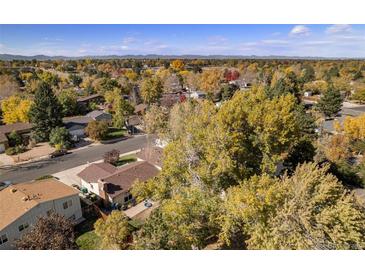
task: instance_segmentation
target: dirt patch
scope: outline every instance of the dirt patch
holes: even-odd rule
[[[38,143],[35,147],[23,153],[21,153],[17,155],[11,156],[13,159],[15,163],[24,162],[22,161],[27,161],[43,157],[47,156],[51,153],[55,151],[55,148],[51,147],[48,143]]]

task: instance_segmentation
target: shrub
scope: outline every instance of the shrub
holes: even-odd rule
[[[91,139],[99,141],[103,139],[107,136],[108,130],[108,123],[105,121],[90,121],[85,130],[86,133]]]
[[[8,147],[10,148],[6,149],[5,153],[8,155],[16,155],[25,151],[26,151],[26,149],[23,145],[19,145],[14,147]]]
[[[16,131],[12,131],[8,136],[9,144],[11,146],[17,146],[22,144],[22,139],[21,135],[19,135]]]
[[[15,155],[16,154],[15,147],[10,147],[5,150],[6,155]]]

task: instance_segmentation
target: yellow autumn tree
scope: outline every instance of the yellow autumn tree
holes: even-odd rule
[[[204,70],[200,77],[200,89],[209,93],[213,93],[219,91],[221,82],[223,75],[223,71],[219,69],[210,69],[208,70]]]
[[[352,140],[364,140],[365,138],[365,114],[362,115],[357,117],[346,117],[344,121],[344,127],[343,125],[345,135]]]
[[[28,99],[22,99],[21,97],[14,95],[6,99],[1,102],[1,107],[3,114],[3,122],[6,124],[11,124],[19,122],[27,122],[29,121],[29,117],[28,115],[30,107],[32,103],[32,101]]]
[[[182,60],[175,60],[171,63],[171,67],[175,70],[179,71],[183,69],[184,68],[184,64]]]

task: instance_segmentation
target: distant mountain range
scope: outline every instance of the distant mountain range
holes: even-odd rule
[[[253,55],[249,56],[233,55],[156,55],[152,54],[148,55],[116,55],[94,56],[79,56],[75,57],[63,56],[55,56],[39,55],[29,56],[6,54],[0,54],[0,60],[4,61],[19,60],[31,60],[35,59],[40,61],[51,60],[68,60],[91,59],[279,59],[277,60],[283,59],[306,60],[332,60],[355,59],[365,59],[363,58],[341,58],[319,57],[310,57],[288,56],[259,56]]]

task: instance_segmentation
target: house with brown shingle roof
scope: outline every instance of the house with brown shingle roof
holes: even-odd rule
[[[76,224],[82,220],[82,214],[79,196],[78,195],[79,192],[71,187],[64,184],[55,179],[48,179],[11,185],[0,190],[0,249],[15,249],[14,243],[16,239],[20,239],[23,233],[29,230],[37,221],[38,217],[43,216],[47,216],[54,212],[74,221]]]
[[[33,127],[33,124],[29,123],[13,123],[15,124],[1,125],[0,128],[0,153],[3,153],[8,146],[9,146],[8,139],[8,135],[12,132],[14,131],[21,135],[28,134],[30,133]]]
[[[102,198],[108,204],[117,204],[121,206],[127,204],[133,200],[130,190],[136,181],[146,181],[151,178],[156,177],[160,170],[150,163],[143,161],[138,161],[133,163],[127,164],[119,168],[116,168],[110,164],[107,163],[93,164],[87,167],[77,175],[81,178],[81,185],[87,189],[88,191],[96,194]]]
[[[76,175],[80,178],[81,182],[81,186],[86,189],[87,189],[88,192],[94,193],[100,196],[99,185],[99,180],[104,177],[111,175],[117,171],[116,167],[108,163],[93,163],[88,166],[83,170],[79,173]]]
[[[136,155],[138,158],[148,162],[152,164],[158,168],[159,169],[161,169],[163,160],[163,149],[160,147],[156,146],[148,147],[149,146],[142,148]]]

